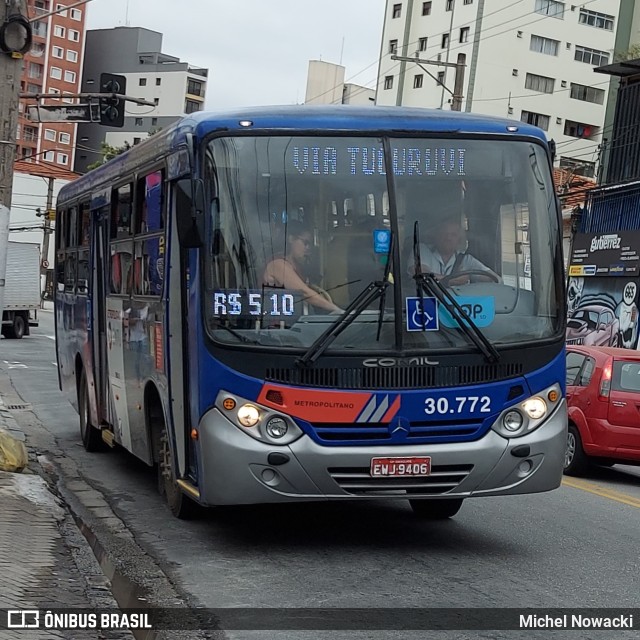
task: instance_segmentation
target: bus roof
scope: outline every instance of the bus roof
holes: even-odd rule
[[[483,115],[422,108],[337,105],[293,105],[250,107],[212,112],[199,112],[185,116],[169,127],[61,189],[57,202],[70,200],[116,180],[141,165],[163,157],[185,144],[190,134],[198,140],[214,132],[230,134],[251,131],[271,131],[292,132],[298,131],[363,132],[388,132],[402,134],[418,133],[471,135],[478,134],[532,137],[546,144],[546,138],[543,130],[523,122]],[[242,126],[240,122],[252,124]]]

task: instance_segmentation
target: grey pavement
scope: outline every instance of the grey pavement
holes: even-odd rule
[[[37,468],[37,460],[30,459],[29,467],[22,473],[0,472],[0,609],[39,609],[43,611],[54,608],[85,609],[103,608],[118,609],[108,589],[108,581],[102,572],[87,542],[78,529],[61,501],[52,493],[44,479],[32,471]],[[78,640],[94,638],[120,640],[133,638],[129,632],[50,630],[40,628],[32,630],[0,629],[0,640],[45,640],[51,638]],[[0,400],[0,426],[17,439],[25,441],[25,436],[12,416],[10,405]],[[1,620],[0,627],[5,627],[7,620]]]

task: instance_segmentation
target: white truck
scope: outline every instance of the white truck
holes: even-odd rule
[[[32,243],[8,242],[6,274],[5,278],[4,307],[2,318],[2,335],[6,338],[20,339],[25,335],[29,335],[29,326],[38,326],[38,312],[41,300],[41,285],[40,266],[41,262],[40,245]]]

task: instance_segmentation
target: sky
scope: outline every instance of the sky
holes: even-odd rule
[[[87,28],[92,29],[122,26],[143,27],[164,33],[163,53],[176,56],[196,67],[209,68],[206,108],[210,109],[232,107],[303,103],[305,96],[308,62],[313,59],[342,64],[346,67],[346,81],[375,88],[386,0],[181,0],[92,0],[87,6]]]

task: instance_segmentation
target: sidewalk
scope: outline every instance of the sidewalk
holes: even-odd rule
[[[75,609],[118,608],[108,589],[108,584],[87,542],[57,498],[51,493],[46,482],[32,471],[38,463],[30,459],[29,467],[22,473],[0,472],[0,609],[30,609],[71,608]],[[50,638],[60,638],[72,640],[97,639],[130,640],[133,636],[128,632],[80,631],[56,631],[43,629],[25,630],[2,630],[7,621],[0,619],[0,640],[46,640]],[[0,427],[10,432],[13,437],[24,441],[24,435],[0,397]]]

